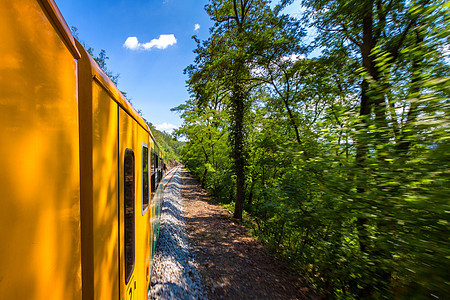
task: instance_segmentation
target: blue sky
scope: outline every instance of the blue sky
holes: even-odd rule
[[[168,131],[181,125],[182,121],[177,113],[169,110],[183,103],[189,98],[185,82],[187,78],[182,72],[195,58],[193,51],[196,45],[191,36],[196,35],[203,40],[208,38],[209,27],[213,25],[203,8],[208,0],[55,0],[68,25],[77,27],[80,41],[95,49],[95,55],[103,48],[108,56],[107,66],[112,72],[120,74],[118,86],[120,90],[125,91],[136,109],[142,111],[142,115],[159,129]],[[296,7],[290,7],[289,12],[296,11]]]

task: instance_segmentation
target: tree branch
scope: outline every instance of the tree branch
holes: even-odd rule
[[[361,43],[357,41],[354,37],[351,36],[349,32],[347,26],[346,28],[345,24],[341,24],[342,28],[343,29],[339,31],[343,32],[346,36],[347,38],[357,46],[360,48],[361,48]]]

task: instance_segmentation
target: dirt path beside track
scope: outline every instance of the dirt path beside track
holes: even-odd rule
[[[269,255],[261,243],[250,236],[244,226],[233,221],[227,211],[212,200],[190,173],[183,169],[182,176],[182,186],[181,193],[184,203],[187,230],[192,248],[195,253],[204,292],[208,299],[319,299],[315,293],[298,277],[289,272],[285,264]]]

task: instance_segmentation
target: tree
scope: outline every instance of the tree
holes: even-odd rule
[[[219,97],[226,105],[226,109],[229,114],[230,128],[230,141],[236,179],[236,196],[234,218],[242,219],[245,197],[245,187],[248,150],[247,145],[248,128],[246,122],[252,102],[250,96],[252,88],[262,83],[253,80],[252,71],[257,68],[259,59],[277,44],[277,56],[287,52],[291,54],[292,50],[291,46],[297,41],[289,40],[289,34],[294,35],[299,33],[297,26],[288,27],[290,19],[277,17],[281,7],[272,10],[269,6],[269,1],[261,0],[213,0],[206,7],[207,12],[215,23],[211,30],[211,37],[202,43],[197,40],[198,44],[196,51],[197,55],[194,63],[186,69],[190,78],[188,82],[195,97],[199,107],[214,97]],[[284,29],[286,34],[280,34]]]
[[[334,299],[372,299],[445,298],[449,291],[448,276],[450,249],[448,238],[450,179],[448,175],[450,146],[448,137],[450,118],[449,59],[444,56],[450,31],[450,7],[443,1],[357,0],[304,0],[309,15],[299,23],[279,14],[282,7],[293,1],[286,0],[273,9],[259,10],[259,16],[250,9],[243,19],[234,16],[243,11],[241,5],[260,5],[260,1],[213,1],[207,7],[216,23],[208,40],[198,43],[196,61],[186,69],[192,99],[179,108],[185,121],[179,132],[190,140],[183,150],[186,163],[201,179],[205,186],[223,201],[237,190],[235,127],[237,99],[243,99],[244,158],[246,209],[252,219],[252,231],[267,245],[282,255],[324,295]],[[318,38],[313,45],[322,47],[322,56],[310,59],[301,56],[306,50],[301,45],[302,27],[309,23],[318,29]],[[238,21],[245,25],[239,33]]]
[[[392,136],[398,149],[405,153],[410,149],[411,143],[406,141],[411,132],[405,129],[417,120],[419,114],[417,102],[405,101],[405,98],[416,98],[424,90],[423,73],[426,69],[433,76],[440,76],[445,68],[441,59],[442,55],[440,48],[448,37],[448,9],[443,1],[422,0],[413,2],[372,0],[360,1],[330,1],[304,0],[303,4],[310,9],[305,21],[312,19],[314,25],[319,31],[318,44],[329,49],[349,48],[348,57],[360,61],[360,68],[353,71],[361,75],[359,113],[363,127],[370,126],[370,115],[374,114],[373,123],[378,130],[374,136],[379,142],[387,142]],[[364,142],[359,142],[358,147],[358,159],[362,165],[368,153]],[[403,107],[403,113],[400,117],[395,110]]]
[[[229,156],[229,148],[227,144],[226,146],[228,123],[226,114],[223,110],[223,104],[216,96],[216,101],[211,101],[205,104],[200,110],[194,101],[190,100],[183,104],[171,110],[181,112],[181,117],[185,120],[184,124],[175,131],[175,135],[187,137],[188,141],[182,152],[183,156],[183,161],[189,169],[200,177],[202,187],[212,190],[214,195],[220,196],[219,190],[221,189],[219,177],[224,177],[230,167],[227,157]]]
[[[399,208],[412,207],[414,202],[405,202],[404,186],[410,186],[412,181],[406,174],[416,168],[412,161],[428,152],[427,148],[441,138],[441,126],[446,127],[445,111],[449,101],[443,95],[445,89],[440,83],[448,67],[443,60],[441,48],[448,38],[448,6],[442,1],[386,1],[378,0],[356,1],[326,1],[306,0],[302,3],[308,8],[309,14],[305,20],[312,20],[319,33],[318,44],[330,50],[348,49],[347,59],[358,61],[360,66],[353,71],[360,76],[358,118],[354,123],[355,129],[353,138],[356,146],[355,160],[356,190],[355,198],[358,206],[357,221],[358,242],[362,256],[362,278],[358,284],[362,287],[357,291],[358,297],[374,297],[381,294],[396,272],[388,262],[394,263],[393,254],[400,255],[392,246],[393,239],[406,229],[397,227],[396,218],[411,218],[415,213],[406,214]],[[402,259],[417,252],[409,244],[401,255]],[[438,126],[419,126],[423,119],[433,120]],[[429,218],[430,227],[437,229],[436,221]],[[426,172],[418,172],[419,177],[427,176]],[[428,203],[438,203],[431,196]],[[433,230],[433,235],[440,236],[441,232]],[[416,256],[427,260],[425,254]],[[443,255],[438,250],[436,255]]]

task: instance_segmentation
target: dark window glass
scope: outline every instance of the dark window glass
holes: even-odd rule
[[[156,186],[156,168],[155,170],[156,163],[155,159],[156,155],[153,149],[151,149],[151,187],[151,197],[153,200],[153,196],[155,192]]]
[[[131,276],[134,267],[135,259],[135,167],[134,154],[132,150],[126,148],[124,163],[124,204],[125,248],[125,283],[127,284]]]
[[[159,158],[157,154],[155,154],[156,167],[155,171],[156,175],[156,187],[158,186],[160,178],[159,177]]]
[[[152,175],[154,171],[155,173],[155,158],[154,149],[151,149],[151,173]]]
[[[160,182],[162,179],[162,159],[158,157],[159,165],[158,172],[158,176]]]
[[[160,162],[158,154],[156,157],[157,162],[158,160],[157,173],[157,186],[160,182],[161,180],[160,171],[159,173],[160,169]]]
[[[148,208],[149,200],[149,173],[148,154],[148,148],[147,146],[143,146],[143,196],[143,211]]]

